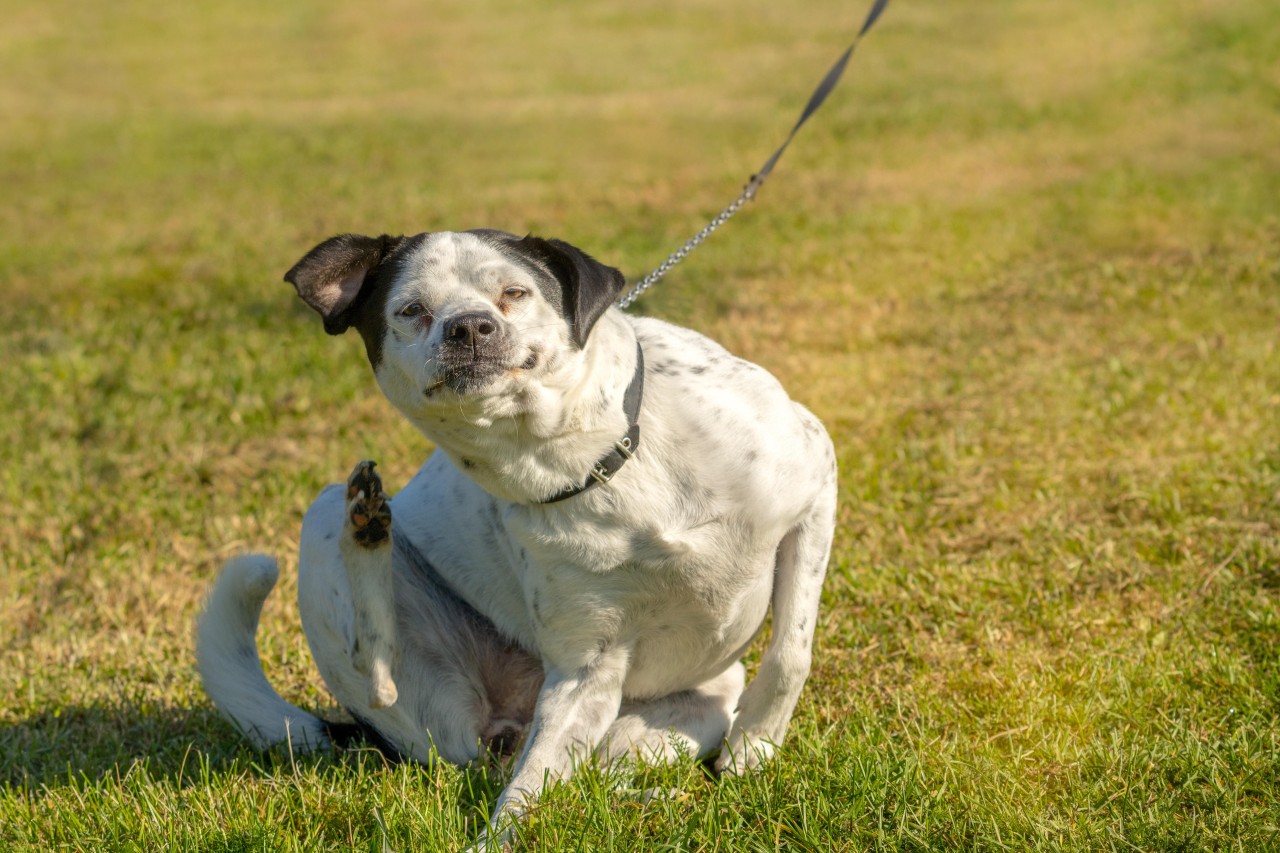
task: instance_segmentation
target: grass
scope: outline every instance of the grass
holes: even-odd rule
[[[636,307],[702,330],[773,371],[829,425],[841,456],[842,507],[814,670],[780,759],[749,778],[710,780],[693,765],[583,775],[551,792],[524,831],[529,850],[1280,850],[1280,65],[1280,12],[1267,0],[1001,3],[898,2],[858,51],[849,78],[797,141],[757,201]],[[389,768],[362,750],[322,758],[255,754],[211,709],[192,670],[191,625],[203,591],[226,556],[252,547],[285,560],[260,636],[268,676],[291,701],[329,713],[333,705],[313,669],[293,606],[296,532],[309,499],[359,458],[377,458],[390,485],[404,483],[429,449],[376,393],[356,339],[330,339],[278,278],[307,248],[330,234],[493,226],[564,237],[638,277],[719,209],[777,142],[863,11],[825,0],[794,9],[766,2],[622,4],[409,3],[127,4],[22,0],[0,20],[0,293],[0,557],[0,848],[19,850],[446,850],[468,842],[502,785],[499,768]]]

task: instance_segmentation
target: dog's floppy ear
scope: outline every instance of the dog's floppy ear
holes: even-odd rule
[[[615,301],[625,285],[625,278],[619,270],[602,264],[581,250],[563,241],[527,236],[514,244],[516,249],[540,261],[554,276],[560,287],[560,309],[570,327],[571,337],[578,347],[584,346],[592,328],[602,315]]]
[[[404,238],[385,235],[374,237],[344,233],[318,244],[285,274],[284,280],[294,285],[299,296],[323,317],[325,330],[330,334],[340,334],[350,327],[370,273],[403,243]]]

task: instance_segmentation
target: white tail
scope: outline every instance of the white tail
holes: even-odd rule
[[[221,713],[242,731],[253,744],[261,749],[288,741],[294,750],[305,751],[330,746],[326,723],[315,716],[285,701],[268,682],[262,669],[256,642],[256,634],[263,603],[278,579],[277,561],[265,555],[249,554],[230,559],[220,573],[197,623],[196,650],[197,665],[205,690]]]

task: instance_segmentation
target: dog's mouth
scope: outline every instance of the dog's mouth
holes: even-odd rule
[[[424,390],[424,395],[429,398],[446,389],[461,397],[469,396],[482,391],[492,384],[500,377],[510,372],[512,365],[494,359],[478,359],[456,363],[443,363],[441,371]]]
[[[475,393],[487,386],[504,370],[503,366],[494,362],[473,362],[463,365],[447,366],[443,371],[425,390],[425,396],[431,397],[445,388],[459,396],[467,396]]]
[[[535,369],[542,361],[539,351],[535,348],[526,356],[514,364],[512,359],[468,353],[442,353],[440,357],[440,369],[424,390],[424,396],[430,398],[447,389],[458,396],[469,396],[484,390],[502,376],[516,374]]]

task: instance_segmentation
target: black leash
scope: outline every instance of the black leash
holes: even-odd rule
[[[754,197],[800,129],[819,108],[838,83],[857,45],[881,15],[890,0],[875,0],[861,28],[850,45],[830,69],[818,86],[786,139],[749,181],[740,195],[679,249],[628,291],[617,303],[619,307],[625,309],[729,219],[743,206]]]

